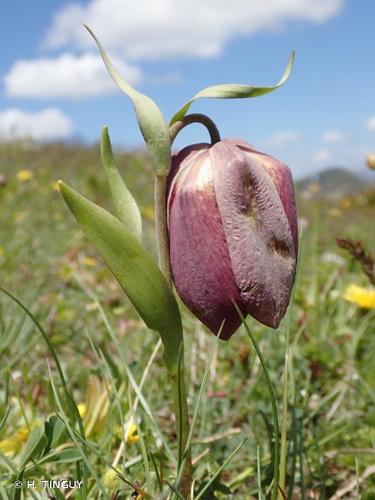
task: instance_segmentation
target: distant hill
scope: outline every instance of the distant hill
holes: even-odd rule
[[[309,192],[309,186],[319,183],[320,187],[320,195],[324,197],[335,198],[339,198],[343,196],[351,195],[359,193],[368,188],[371,184],[375,184],[375,177],[373,183],[367,174],[359,175],[342,167],[331,167],[317,173],[317,174],[306,177],[296,182],[296,188],[302,195]]]

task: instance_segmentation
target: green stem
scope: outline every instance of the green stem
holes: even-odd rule
[[[255,349],[261,364],[266,381],[271,401],[274,430],[274,474],[272,492],[272,500],[276,500],[278,496],[279,480],[279,463],[280,449],[279,428],[277,408],[275,393],[274,391],[272,382],[262,353],[242,313],[237,304],[233,302],[234,306],[238,313],[249,337]]]
[[[155,206],[155,222],[157,246],[159,262],[159,266],[169,284],[172,288],[172,280],[169,256],[169,244],[167,224],[167,194],[166,190],[167,180],[167,175],[156,175],[154,196]],[[179,445],[178,470],[181,462],[182,451],[185,450],[189,432],[189,418],[184,371],[184,350],[182,341],[180,348],[180,363],[176,370],[168,369],[168,374],[171,384],[173,404],[177,427],[177,436]],[[192,480],[192,471],[191,452],[189,450],[186,460],[181,482],[180,491],[186,498],[190,492]]]
[[[179,471],[183,457],[183,451],[185,450],[189,434],[189,418],[185,379],[184,375],[183,360],[184,353],[182,348],[181,353],[181,364],[179,373],[175,374],[170,374],[170,379],[172,390],[172,394],[173,402],[177,425],[178,457],[177,471]],[[190,492],[192,480],[192,472],[191,449],[187,451],[186,457],[184,457],[183,470],[179,490],[185,498]]]
[[[275,394],[273,387],[266,364],[261,351],[254,337],[249,328],[245,326],[247,333],[251,340],[256,350],[258,356],[260,360],[265,377],[269,392],[272,406],[272,411],[274,430],[274,471],[272,499],[276,500],[278,494],[279,476],[279,450],[280,446],[279,439],[279,427]]]
[[[172,145],[178,133],[185,127],[193,123],[200,123],[206,127],[210,135],[211,143],[212,145],[220,141],[220,134],[215,124],[208,116],[202,114],[196,113],[185,116],[171,126],[169,131],[171,143]]]
[[[169,285],[172,286],[172,280],[169,256],[169,248],[167,224],[167,199],[166,195],[167,175],[156,175],[155,178],[154,194],[155,214],[155,224],[157,247],[159,263],[159,266]]]
[[[173,403],[177,426],[178,452],[178,470],[182,464],[183,470],[180,489],[179,490],[182,495],[186,497],[190,494],[192,479],[192,472],[191,449],[187,449],[186,456],[182,456],[186,449],[189,433],[189,415],[188,411],[186,387],[184,373],[184,346],[182,341],[180,349],[179,363],[177,369],[169,367],[168,372],[172,390]],[[168,232],[167,223],[167,174],[157,174],[155,177],[154,200],[155,206],[155,224],[159,266],[169,284],[172,288],[172,278],[170,265]],[[179,132],[188,125],[194,123],[200,123],[206,126],[209,132],[212,145],[220,140],[220,135],[216,126],[212,120],[206,116],[201,114],[191,114],[184,117],[169,129],[171,145]]]
[[[282,420],[281,437],[280,460],[280,481],[279,479],[280,488],[283,492],[285,491],[286,469],[287,441],[287,424],[288,402],[288,382],[289,360],[289,345],[290,329],[288,326],[286,337],[286,347],[284,368],[283,383],[283,399]],[[283,499],[283,494],[279,491],[279,500]]]

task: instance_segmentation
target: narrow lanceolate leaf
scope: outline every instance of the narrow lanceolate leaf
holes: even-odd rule
[[[166,280],[151,256],[124,225],[117,219],[109,213],[84,197],[63,182],[59,181],[60,190],[68,206],[80,226],[112,272],[145,323],[149,328],[160,333],[164,346],[164,355],[168,368],[176,371],[178,366],[178,353],[182,338],[182,331],[181,318],[176,300]]]
[[[157,174],[165,174],[169,171],[171,159],[171,148],[168,127],[159,108],[151,98],[141,93],[135,89],[123,79],[113,65],[99,41],[91,30],[91,29],[85,26],[96,42],[104,63],[110,75],[119,88],[132,100],[141,132],[153,158],[155,169]]]
[[[281,78],[275,85],[271,86],[259,87],[251,85],[235,84],[221,84],[208,87],[198,92],[193,98],[186,102],[182,108],[173,116],[170,122],[169,126],[182,119],[194,101],[198,99],[205,98],[233,99],[236,98],[247,98],[260,96],[272,92],[284,84],[289,78],[294,62],[294,52],[292,52],[287,65]]]
[[[108,127],[104,127],[102,131],[101,144],[101,150],[102,160],[113,200],[114,202],[118,218],[133,235],[140,241],[142,232],[142,221],[140,212],[137,204],[116,167],[113,155],[110,138],[108,131]]]

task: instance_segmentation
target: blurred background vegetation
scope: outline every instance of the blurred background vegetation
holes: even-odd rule
[[[154,364],[147,367],[158,337],[144,327],[128,301],[69,213],[58,191],[56,181],[61,178],[90,199],[113,211],[100,161],[99,146],[20,143],[0,143],[0,266],[1,286],[15,294],[39,320],[52,343],[83,419],[87,440],[97,451],[88,450],[88,460],[112,498],[129,498],[133,489],[115,477],[108,464],[114,461],[123,440],[127,443],[119,461],[125,477],[147,489],[147,479],[157,483],[157,472],[168,481],[173,475],[173,464],[165,446],[176,447],[170,397],[160,350],[156,351]],[[289,376],[287,498],[375,498],[375,289],[363,269],[363,262],[338,246],[336,238],[353,240],[370,260],[375,251],[375,172],[366,171],[365,163],[357,175],[338,167],[296,183],[301,245],[301,255],[293,304],[279,331],[272,331],[250,319],[249,324],[264,353],[281,407],[286,334],[289,328],[291,348]],[[200,410],[193,450],[198,485],[203,485],[245,436],[248,440],[220,475],[204,498],[258,498],[260,485],[257,476],[257,450],[260,455],[260,481],[264,494],[272,476],[270,435],[271,407],[259,362],[242,327],[230,342],[217,345],[214,339],[182,305],[186,342],[186,361],[190,404],[193,408],[210,352],[215,352],[209,375],[208,390]],[[72,451],[79,446],[64,429],[47,451],[40,448],[25,458],[25,445],[33,429],[41,429],[54,413],[62,414],[50,379],[63,394],[52,354],[34,324],[16,304],[2,294],[0,298],[0,431],[0,474],[3,498],[14,498],[11,483],[23,467],[31,477],[74,477],[83,458]],[[116,154],[118,166],[141,207],[144,221],[144,244],[154,255],[152,165],[143,150]],[[138,383],[147,374],[143,390],[153,421],[142,403],[136,406],[127,367]],[[105,498],[104,492],[90,474],[88,498]],[[103,316],[113,328],[119,346],[111,338]],[[69,455],[56,455],[63,450],[71,450]],[[146,458],[142,450],[142,439],[147,448]],[[49,461],[45,455],[56,453]]]

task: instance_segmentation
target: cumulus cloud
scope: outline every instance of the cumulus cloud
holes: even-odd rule
[[[366,122],[365,125],[368,130],[375,130],[375,116],[371,116]]]
[[[342,133],[336,130],[330,130],[326,132],[325,132],[322,137],[324,143],[331,144],[342,142],[345,138],[345,135]]]
[[[189,0],[138,0],[134,3],[130,0],[91,0],[85,5],[73,3],[64,7],[57,12],[44,41],[45,48],[60,48],[74,43],[81,48],[91,47],[93,42],[82,27],[82,23],[89,25],[98,35],[106,47],[128,58],[140,58],[159,59],[178,56],[209,57],[219,54],[227,41],[238,35],[244,35],[284,28],[294,21],[305,21],[315,23],[321,23],[335,16],[342,8],[344,0],[269,0],[262,2],[255,0]]]
[[[292,130],[288,130],[284,131],[278,132],[274,134],[267,140],[266,139],[267,145],[276,147],[281,148],[294,144],[301,139],[301,135],[299,132]]]
[[[116,89],[99,55],[90,53],[84,53],[80,57],[69,53],[65,53],[55,58],[45,58],[16,61],[4,78],[5,90],[7,95],[13,97],[48,98],[74,98],[89,97],[111,93]],[[115,65],[130,84],[138,83],[141,77],[141,71],[136,67],[114,59]]]
[[[28,112],[18,109],[13,108],[0,111],[0,136],[3,140],[26,139],[31,139],[39,141],[46,141],[69,138],[74,129],[72,121],[60,110],[56,108],[49,108],[36,112]]]
[[[332,156],[332,152],[329,149],[325,148],[321,148],[312,155],[311,161],[314,165],[319,166],[326,166],[326,163],[331,160]]]

